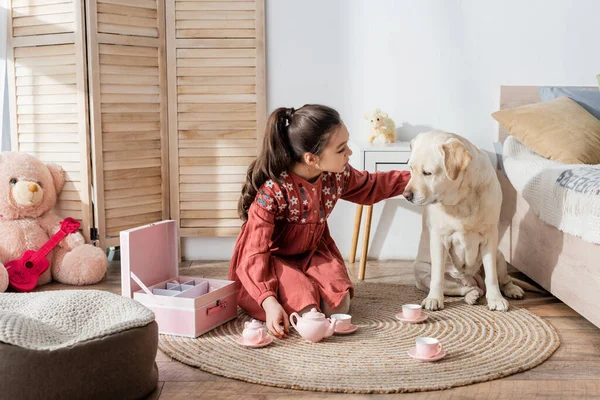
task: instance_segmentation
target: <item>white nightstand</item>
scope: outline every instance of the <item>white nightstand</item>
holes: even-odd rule
[[[350,141],[349,146],[353,152],[350,163],[354,168],[371,172],[397,170],[408,170],[408,162],[410,155],[410,142],[396,142],[384,145],[376,145]],[[358,243],[363,207],[366,209],[366,214],[365,227],[363,235],[363,242],[360,260],[359,276],[359,280],[364,280],[365,275],[370,233],[373,206],[369,206],[357,205],[350,253],[349,262],[354,262]]]

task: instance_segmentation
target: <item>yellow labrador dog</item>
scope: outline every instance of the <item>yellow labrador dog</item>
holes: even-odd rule
[[[529,285],[510,277],[507,272],[507,265],[503,255],[498,249],[498,227],[502,198],[501,188],[491,161],[485,153],[466,139],[458,135],[441,131],[431,131],[418,135],[411,143],[411,154],[409,164],[412,176],[404,192],[404,197],[414,204],[424,206],[423,225],[418,254],[414,266],[417,288],[430,292],[422,304],[426,310],[444,309],[444,295],[455,296],[465,296],[466,303],[475,304],[483,294],[483,280],[479,273],[483,264],[485,275],[485,284],[487,303],[490,310],[506,311],[509,305],[500,292],[511,298],[523,298],[524,291],[514,283]]]

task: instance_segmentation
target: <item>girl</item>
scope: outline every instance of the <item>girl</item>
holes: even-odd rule
[[[299,109],[279,108],[270,115],[261,155],[250,165],[238,207],[239,214],[244,223],[236,243],[230,266],[229,279],[239,282],[238,305],[254,318],[266,321],[267,328],[274,336],[281,337],[289,332],[288,314],[295,312],[303,313],[314,307],[328,315],[348,312],[353,292],[353,287],[341,255],[329,232],[327,219],[339,199],[361,204],[372,204],[402,193],[410,178],[409,171],[393,171],[373,174],[356,170],[347,163],[352,152],[347,146],[349,134],[337,111],[323,105],[306,105]]]

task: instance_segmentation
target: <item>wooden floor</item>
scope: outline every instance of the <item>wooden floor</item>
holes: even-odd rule
[[[525,308],[549,321],[558,331],[562,345],[545,363],[531,370],[502,379],[443,391],[385,395],[349,395],[290,390],[257,385],[212,375],[173,360],[159,351],[156,359],[159,369],[159,386],[149,399],[305,399],[323,399],[327,398],[360,399],[382,398],[389,399],[528,399],[600,399],[600,330],[554,297],[528,293],[523,301],[511,301],[512,304]],[[368,262],[366,280],[373,282],[386,282],[414,284],[411,263],[406,261],[392,261],[376,262]],[[228,266],[227,262],[183,262],[180,267],[180,275],[217,278],[226,278]],[[107,279],[100,283],[86,288],[106,290],[120,295],[120,271],[118,262],[111,262]],[[74,289],[71,286],[52,283],[37,290]],[[347,265],[352,276],[356,278],[358,263]]]

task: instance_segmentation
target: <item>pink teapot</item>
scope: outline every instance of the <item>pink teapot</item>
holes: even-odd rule
[[[290,321],[292,325],[299,333],[302,337],[312,342],[318,342],[327,337],[331,336],[335,331],[337,320],[332,321],[322,313],[318,312],[316,308],[312,308],[310,312],[305,312],[301,318],[298,313],[295,312],[290,315]],[[295,316],[297,321],[295,324],[293,318]]]
[[[242,333],[242,336],[248,343],[255,344],[261,343],[267,336],[267,329],[263,325],[263,324],[258,321],[254,319],[250,322],[246,321],[244,325],[244,329]]]

